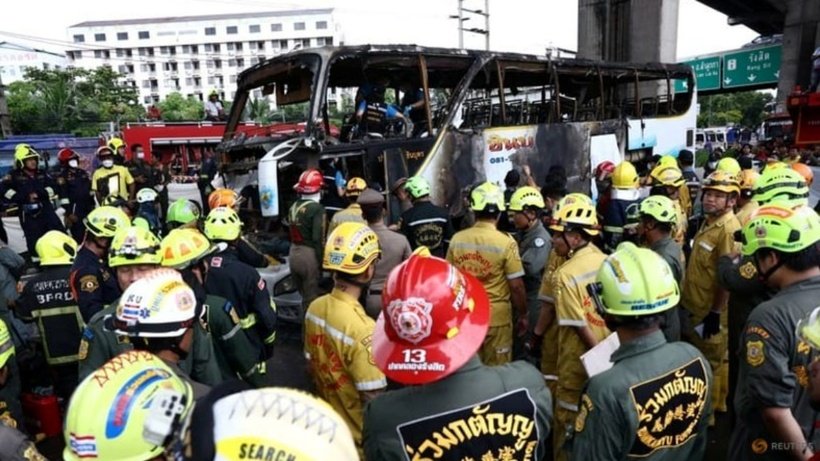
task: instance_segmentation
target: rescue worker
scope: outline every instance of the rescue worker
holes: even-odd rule
[[[722,157],[718,162],[716,166],[716,171],[723,171],[731,175],[737,176],[742,171],[739,162],[735,158],[731,157]]]
[[[357,203],[357,199],[363,191],[367,188],[367,184],[365,180],[359,177],[354,177],[347,181],[345,188],[345,195],[350,203],[348,207],[334,214],[328,225],[327,232],[329,235],[341,222],[353,222],[366,224],[362,215],[361,205]]]
[[[597,194],[596,198],[597,202],[596,206],[598,215],[602,216],[604,212],[607,208],[611,199],[612,175],[614,173],[616,166],[612,161],[603,161],[596,166],[594,174],[595,174],[595,183]]]
[[[685,179],[680,169],[675,165],[663,164],[659,164],[650,174],[651,183],[650,196],[664,196],[669,198],[672,202],[675,211],[676,221],[673,225],[673,238],[676,243],[683,245],[687,233],[688,217],[685,211],[685,207],[681,199],[680,194],[681,190],[687,190],[685,186]]]
[[[404,234],[413,249],[423,246],[428,247],[433,255],[442,258],[447,254],[447,248],[454,233],[447,210],[432,203],[429,198],[430,186],[426,179],[419,176],[413,176],[406,181],[405,188],[412,201],[413,205],[410,209],[402,213],[398,223],[398,230]]]
[[[717,170],[704,180],[702,185],[704,222],[695,237],[682,288],[681,306],[685,310],[682,321],[682,336],[700,349],[711,363],[714,374],[712,397],[713,410],[719,412],[727,411],[726,400],[728,380],[727,330],[728,324],[727,307],[729,292],[718,283],[717,266],[719,257],[735,252],[734,232],[741,228],[733,211],[739,192],[739,185],[735,176],[722,170]]]
[[[15,148],[14,163],[15,168],[5,175],[0,182],[0,196],[18,210],[18,217],[25,238],[27,250],[30,258],[36,262],[36,242],[47,232],[51,230],[65,230],[55,211],[52,201],[58,189],[57,184],[48,174],[46,169],[38,169],[41,158],[40,154],[27,144],[19,144]]]
[[[159,192],[154,189],[158,182],[156,171],[150,163],[145,160],[145,153],[141,145],[137,144],[131,146],[131,156],[130,160],[124,161],[123,165],[129,172],[135,183],[135,189],[137,192],[147,188]],[[124,157],[121,152],[116,155]]]
[[[402,177],[394,182],[390,190],[391,198],[390,207],[390,226],[395,226],[398,224],[401,214],[410,209],[413,205],[409,193],[405,187],[407,181],[407,177]]]
[[[702,459],[707,446],[707,429],[710,411],[711,369],[705,357],[694,347],[683,342],[668,343],[660,329],[666,311],[679,303],[680,291],[668,264],[654,251],[637,248],[633,243],[622,243],[597,271],[596,282],[589,287],[598,311],[609,327],[618,335],[620,346],[611,356],[612,368],[589,378],[580,401],[580,412],[574,422],[571,461],[636,459],[686,461]],[[660,399],[654,398],[671,388],[676,389],[674,398]]]
[[[208,203],[208,208],[204,210],[206,215],[212,208],[206,198],[209,199],[214,190],[212,183],[216,176],[218,171],[217,164],[215,159],[214,152],[210,150],[206,150],[203,154],[197,184],[200,193],[201,203]]]
[[[184,281],[193,291],[197,300],[197,305],[203,307],[204,325],[213,338],[216,361],[221,371],[223,380],[239,377],[256,387],[265,386],[265,350],[252,342],[239,323],[239,317],[233,305],[224,298],[207,294],[203,286],[208,274],[208,258],[217,248],[209,242],[205,236],[195,229],[177,229],[170,232],[161,242],[160,254],[163,255],[162,266],[172,268],[180,272]]]
[[[69,282],[73,296],[77,303],[84,322],[89,322],[92,316],[103,309],[105,305],[114,301],[120,296],[121,292],[116,280],[107,264],[108,254],[112,239],[119,229],[127,227],[130,222],[126,214],[116,208],[105,206],[93,209],[84,220],[86,235],[82,245],[78,251],[71,268]]]
[[[365,406],[363,435],[365,460],[402,461],[413,457],[451,459],[480,459],[488,453],[495,459],[542,459],[545,453],[552,414],[552,398],[537,370],[522,361],[491,368],[482,363],[477,354],[489,329],[491,314],[490,300],[480,281],[439,258],[432,257],[427,249],[421,248],[391,272],[384,295],[385,306],[373,333],[373,360],[389,379],[412,387],[381,394]],[[532,431],[477,431],[457,443],[428,443],[440,439],[434,436],[459,422],[475,419],[488,426],[490,413],[504,420],[515,420]],[[427,326],[422,329],[416,328],[417,322]]]
[[[202,209],[198,202],[189,199],[179,198],[169,206],[166,218],[166,231],[169,232],[174,229],[181,228],[191,228],[195,229],[199,227],[199,220],[202,215]]]
[[[27,438],[25,434],[16,429],[6,425],[0,420],[0,446],[4,447],[4,452],[0,454],[0,461],[46,461],[46,459],[38,450],[35,444]]]
[[[121,138],[117,137],[113,137],[106,142],[106,147],[114,154],[115,158],[115,165],[123,165],[125,161],[125,154],[126,144]]]
[[[669,266],[675,282],[680,286],[685,272],[685,260],[682,248],[671,236],[677,222],[677,212],[671,199],[664,196],[649,196],[641,202],[639,208],[639,225],[638,233],[650,249],[658,254]],[[661,316],[663,320],[660,326],[667,342],[680,341],[681,331],[678,303],[665,310]]]
[[[356,223],[342,223],[329,235],[324,253],[323,268],[333,273],[334,287],[331,292],[316,299],[308,309],[303,327],[304,337],[304,351],[318,396],[327,401],[335,411],[341,415],[351,432],[361,458],[362,454],[362,414],[364,405],[387,387],[386,377],[374,364],[371,351],[372,336],[375,323],[365,312],[359,300],[375,274],[375,264],[381,253],[377,235],[365,225]]]
[[[202,306],[198,304],[193,291],[182,280],[178,272],[168,269],[158,269],[137,280],[126,289],[118,304],[115,316],[111,317],[108,327],[118,335],[127,336],[135,349],[149,352],[158,357],[181,379],[190,385],[195,399],[203,397],[210,391],[210,387],[192,379],[180,368],[180,362],[187,358],[193,347],[194,329],[199,320]]]
[[[23,431],[25,421],[21,401],[21,388],[19,370],[14,344],[8,324],[0,318],[0,425]]]
[[[818,317],[820,317],[820,306],[798,322],[797,330],[797,339],[811,346],[812,350],[812,355],[815,356],[820,349],[820,324],[818,324]],[[809,399],[810,405],[815,412],[820,411],[820,372],[817,371],[820,366],[820,361],[816,360],[812,360],[808,368]],[[816,453],[809,461],[817,461],[820,457],[820,453]]]
[[[510,198],[509,207],[511,218],[517,231],[515,235],[524,272],[523,280],[527,298],[528,314],[528,335],[531,335],[534,328],[537,323],[540,311],[540,302],[538,297],[545,266],[552,248],[550,235],[541,223],[540,216],[545,206],[543,198],[537,188],[525,186],[516,190]],[[525,354],[525,337],[515,335],[513,342],[513,355],[514,359],[522,358]]]
[[[120,158],[110,147],[104,146],[98,149],[96,154],[99,161],[99,165],[92,175],[92,180],[91,187],[95,194],[98,203],[102,204],[104,198],[111,195],[118,196],[125,200],[133,199],[135,195],[135,182],[128,169],[121,165],[115,163],[115,158]]]
[[[740,189],[740,194],[738,195],[736,216],[741,226],[744,226],[749,220],[754,212],[759,206],[757,202],[753,199],[753,195],[755,185],[760,176],[755,170],[751,169],[741,170],[738,176],[738,180]]]
[[[356,111],[356,119],[358,122],[358,138],[375,135],[380,138],[387,134],[390,125],[395,122],[402,122],[406,127],[406,132],[408,136],[412,133],[412,122],[394,105],[385,103],[385,96],[386,86],[380,84],[373,86],[371,92],[358,105]]]
[[[591,301],[586,287],[594,282],[595,273],[606,257],[591,241],[600,231],[594,207],[588,202],[579,200],[574,203],[562,206],[553,217],[551,226],[553,247],[559,256],[566,258],[566,262],[556,269],[552,278],[554,297],[554,317],[547,320],[546,325],[557,322],[557,375],[555,417],[553,429],[554,456],[556,461],[565,460],[564,443],[568,429],[574,423],[583,386],[587,376],[580,356],[608,336],[609,331]]]
[[[524,336],[528,330],[528,311],[524,278],[525,274],[517,244],[514,238],[497,230],[496,225],[500,212],[505,209],[503,192],[499,186],[486,181],[471,192],[471,209],[476,213],[476,222],[473,227],[460,231],[454,235],[449,247],[446,260],[457,268],[474,276],[484,284],[490,298],[491,308],[490,327],[479,353],[482,363],[490,366],[501,365],[512,361],[513,335]],[[513,323],[514,313],[518,315],[514,330]]]
[[[806,179],[795,170],[784,166],[784,164],[777,163],[764,169],[759,178],[755,183],[753,192],[755,201],[761,206],[776,202],[781,203],[787,202],[794,206],[801,204],[806,203],[810,195],[810,189]]]
[[[192,410],[194,397],[191,387],[172,370],[163,360],[148,352],[135,350],[125,352],[113,358],[82,381],[73,395],[67,411],[64,430],[65,447],[61,458],[66,461],[82,461],[92,458],[103,460],[110,459],[153,460],[162,458],[165,447],[146,441],[143,436],[151,413],[151,402],[167,403],[167,412],[172,409],[186,415]],[[163,398],[170,390],[180,396],[172,400]]]
[[[812,186],[814,174],[812,168],[807,165],[803,163],[798,162],[796,163],[792,163],[790,166],[791,169],[798,172],[805,180],[809,188]]]
[[[60,231],[49,231],[36,243],[36,249],[42,271],[27,281],[16,304],[15,313],[19,319],[29,322],[36,322],[56,395],[67,401],[79,381],[77,367],[79,346],[84,325],[77,303],[72,294],[69,282],[71,266],[77,253],[77,244],[71,237]]]
[[[205,289],[207,293],[225,298],[233,305],[242,328],[251,339],[256,347],[265,350],[268,358],[272,357],[276,333],[277,319],[276,308],[265,283],[257,270],[240,260],[236,245],[240,239],[241,223],[237,214],[233,209],[221,207],[211,210],[204,224],[204,234],[212,242],[225,244],[223,249],[213,253],[209,260],[208,276],[205,282]]]
[[[243,262],[256,268],[264,268],[269,266],[274,260],[260,251],[253,245],[243,237],[240,237],[236,245],[238,253],[239,259]],[[238,212],[239,205],[243,200],[236,192],[230,189],[218,188],[211,193],[208,198],[208,206],[209,210],[222,207],[230,208]]]
[[[291,207],[288,213],[290,235],[289,264],[293,280],[302,298],[303,313],[307,311],[307,307],[319,296],[319,281],[321,277],[321,266],[323,258],[323,249],[325,240],[326,218],[325,208],[319,203],[323,178],[321,172],[315,169],[309,169],[302,173],[294,189],[301,196]]]
[[[335,213],[343,209],[347,204],[344,195],[346,182],[340,164],[341,160],[337,157],[320,161],[320,165],[322,177],[321,187],[319,191],[325,191],[321,195],[319,202],[324,208],[327,221],[330,221]],[[313,174],[311,174],[311,180],[315,181]]]
[[[740,352],[741,358],[736,399],[737,425],[729,446],[729,459],[808,459],[820,441],[820,432],[815,429],[817,416],[809,405],[808,372],[812,361],[811,348],[807,343],[799,341],[796,333],[799,322],[816,308],[820,292],[820,218],[811,208],[803,206],[792,209],[778,204],[762,205],[742,231],[742,254],[753,257],[761,280],[778,293],[751,311],[742,334]],[[784,449],[760,450],[775,442],[781,443]]]
[[[66,227],[75,241],[82,241],[85,231],[83,220],[95,206],[93,193],[91,191],[91,180],[87,172],[80,167],[80,158],[78,154],[70,149],[62,149],[58,155],[58,161],[62,167],[55,181],[59,189],[60,203],[65,212],[64,219]]]
[[[159,216],[158,201],[157,203],[158,195],[154,189],[148,188],[142,188],[137,194],[137,198],[138,208],[136,216],[132,220],[133,224],[144,228],[150,231],[157,236],[162,236],[162,228]]]
[[[700,189],[700,179],[694,167],[694,155],[691,151],[683,149],[678,153],[678,163],[685,180],[685,184],[688,190],[690,199],[695,203]],[[693,203],[691,208],[687,211],[687,215],[691,217],[695,212]]]
[[[388,229],[384,222],[386,212],[384,196],[375,190],[368,188],[363,191],[357,200],[361,208],[362,215],[368,226],[378,237],[381,252],[379,260],[376,264],[373,278],[370,283],[367,299],[364,307],[367,314],[375,320],[382,309],[382,292],[384,285],[391,270],[410,257],[412,251],[409,243],[404,235]]]
[[[630,204],[638,202],[640,183],[636,168],[629,161],[622,161],[615,169],[612,175],[612,186],[609,204],[602,213],[603,233],[603,251],[608,252],[614,251],[623,236],[623,227],[626,221],[626,211]]]

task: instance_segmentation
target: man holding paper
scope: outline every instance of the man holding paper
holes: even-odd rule
[[[621,346],[611,355],[612,368],[590,378],[581,397],[579,412],[574,425],[574,437],[568,444],[571,450],[570,461],[594,460],[598,461],[640,458],[648,460],[679,461],[702,459],[707,443],[707,429],[711,408],[712,371],[706,358],[694,346],[681,342],[667,343],[660,327],[665,311],[677,305],[681,293],[669,266],[656,252],[636,247],[633,243],[622,243],[614,253],[607,258],[597,272],[596,283],[590,285],[588,290],[598,311],[610,329],[616,332]]]

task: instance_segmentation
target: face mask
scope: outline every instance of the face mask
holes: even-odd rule
[[[78,168],[79,165],[77,160],[73,159],[71,160],[69,160],[68,165],[72,168]]]
[[[136,158],[139,159],[144,159],[145,155],[144,152],[139,152],[137,153],[136,154]]]
[[[710,169],[715,169],[717,165],[717,162],[709,162],[708,165]]]
[[[105,168],[110,168],[112,167],[114,163],[112,159],[107,159],[102,161],[102,163]]]

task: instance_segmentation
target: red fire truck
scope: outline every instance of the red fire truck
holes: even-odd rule
[[[802,148],[816,145],[820,145],[820,93],[803,93],[798,90],[790,95],[787,100],[787,107],[792,120],[794,124],[794,140],[795,144]]]

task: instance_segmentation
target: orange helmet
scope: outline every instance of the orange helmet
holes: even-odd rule
[[[314,194],[320,191],[324,180],[321,172],[317,169],[310,168],[301,174],[297,183],[294,187],[295,191],[301,194]]]
[[[484,340],[489,327],[489,301],[487,293],[481,283],[469,273],[463,272],[443,259],[431,256],[425,246],[414,252],[409,258],[390,272],[382,293],[383,312],[379,317],[372,338],[372,352],[375,363],[390,379],[406,384],[420,384],[438,381],[459,369],[476,353]]]
[[[804,177],[809,187],[811,187],[813,180],[813,171],[810,167],[803,163],[798,162],[791,164],[791,168],[796,171],[802,176]]]
[[[209,195],[208,200],[209,208],[212,209],[223,207],[234,208],[239,202],[239,198],[237,193],[230,189],[218,188]]]
[[[345,192],[346,197],[356,197],[360,195],[367,187],[367,183],[363,178],[357,177],[353,177],[347,182]]]

